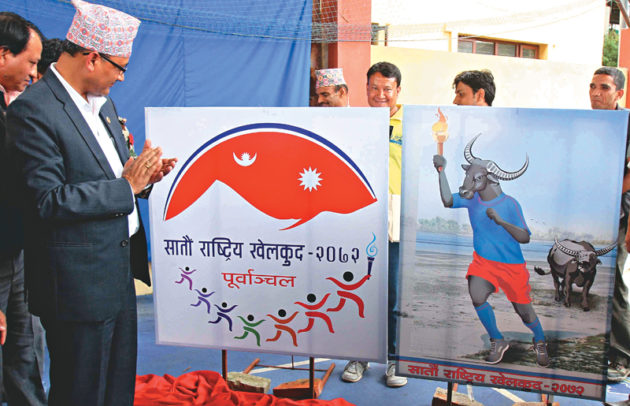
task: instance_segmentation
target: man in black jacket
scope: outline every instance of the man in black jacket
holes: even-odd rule
[[[19,206],[20,202],[15,185],[15,177],[11,175],[10,160],[6,148],[6,109],[13,96],[22,92],[35,76],[42,48],[41,34],[32,24],[14,13],[2,12],[0,16],[0,163],[4,178],[0,185],[0,310],[6,312],[8,329],[8,340],[2,351],[2,376],[3,390],[0,394],[0,404],[3,399],[11,405],[46,405],[46,398],[41,378],[42,349],[37,352],[34,343],[35,329],[40,328],[39,322],[35,323],[27,307],[24,288],[23,244],[22,218]]]
[[[135,198],[144,196],[148,186],[158,181],[174,167],[175,159],[161,159],[161,148],[152,148],[149,140],[138,156],[132,159],[114,104],[109,97],[110,87],[123,80],[140,20],[118,10],[78,0],[71,0],[77,10],[64,42],[64,50],[56,63],[52,64],[42,78],[10,105],[7,115],[7,133],[18,161],[19,175],[24,187],[25,231],[24,256],[29,307],[40,318],[45,329],[50,359],[50,391],[48,401],[50,406],[90,405],[133,406],[137,348],[137,319],[134,277],[149,283],[146,240]]]

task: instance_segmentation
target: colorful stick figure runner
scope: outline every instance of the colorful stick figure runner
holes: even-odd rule
[[[236,339],[243,339],[247,337],[250,331],[254,334],[256,338],[257,344],[260,348],[260,335],[256,330],[252,329],[265,321],[264,319],[257,322],[253,322],[254,316],[249,314],[246,321],[242,316],[237,316],[242,320],[245,325],[243,328],[244,334],[238,337],[233,337]]]
[[[217,324],[221,319],[225,319],[228,323],[229,327],[229,331],[232,331],[232,320],[229,316],[228,313],[235,309],[238,305],[235,305],[229,308],[226,302],[223,302],[220,308],[218,305],[214,305],[218,310],[217,314],[218,316],[216,320],[212,321],[208,321],[208,323]]]
[[[346,284],[332,277],[325,278],[331,281],[344,290],[336,291],[340,298],[339,304],[336,307],[327,309],[327,311],[334,312],[340,311],[344,306],[346,302],[346,298],[353,300],[357,304],[359,316],[364,319],[364,303],[362,299],[355,294],[349,292],[347,291],[355,290],[362,286],[370,277],[372,275],[366,274],[361,280],[354,284]],[[353,273],[349,271],[343,273],[343,279],[347,282],[351,282],[354,277]]]
[[[195,304],[191,304],[191,306],[196,307],[200,306],[202,302],[206,304],[207,309],[207,313],[210,314],[211,306],[207,299],[208,298],[213,294],[215,293],[214,291],[210,293],[206,293],[207,289],[205,287],[200,290],[196,289],[195,290],[198,294],[198,302]]]
[[[314,317],[318,317],[325,321],[327,325],[330,332],[334,333],[331,320],[326,314],[320,312],[308,311],[304,313],[309,317],[308,324],[306,328],[299,330],[298,333],[308,332],[314,325]],[[314,305],[310,305],[300,302],[295,302],[295,303],[309,310],[317,310],[324,306],[325,303],[330,295],[328,292],[320,302]],[[316,295],[311,293],[307,295],[307,301],[311,303],[316,302]]]
[[[184,282],[186,279],[189,283],[189,290],[192,290],[192,283],[193,285],[192,279],[188,276],[190,275],[196,271],[196,269],[190,270],[189,271],[189,267],[185,267],[185,269],[179,268],[182,273],[181,275],[181,279],[180,280],[175,282],[176,284],[180,284]]]
[[[277,312],[280,318],[274,316],[270,314],[266,314],[270,317],[278,324],[273,325],[277,330],[275,337],[267,339],[266,341],[277,341],[280,337],[283,330],[287,332],[292,336],[293,345],[297,347],[297,343],[296,334],[294,330],[289,327],[284,325],[291,322],[296,316],[299,312],[295,312],[289,317],[285,319],[286,313],[285,309],[281,309]]]

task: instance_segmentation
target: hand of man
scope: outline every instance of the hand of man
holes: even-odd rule
[[[625,245],[628,252],[630,252],[630,230],[627,226],[627,229],[625,237]],[[628,226],[630,226],[630,215],[628,215]]]
[[[174,168],[178,158],[168,158],[161,160],[161,167],[152,177],[149,182],[151,184],[156,183],[162,180],[164,176],[165,176]]]
[[[163,164],[161,158],[162,152],[161,147],[151,148],[151,142],[147,139],[140,155],[135,158],[131,158],[125,163],[122,174],[122,177],[128,181],[132,188],[134,195],[139,193],[149,184],[151,179],[158,176],[158,172],[162,169]]]
[[[7,331],[6,317],[2,311],[0,311],[0,345],[4,345],[5,341],[6,341]]]

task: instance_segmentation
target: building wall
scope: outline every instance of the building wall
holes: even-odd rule
[[[540,45],[541,51],[539,58],[552,61],[585,64],[601,64],[603,38],[606,28],[606,2],[602,0],[453,0],[445,2],[403,1],[397,0],[379,0],[372,3],[372,21],[381,24],[389,24],[389,46],[457,52],[458,35],[465,35]]]
[[[626,28],[621,30],[620,35],[619,49],[618,62],[618,66],[623,69],[630,69],[630,28]],[[625,108],[630,108],[630,99],[626,98]],[[628,85],[626,82],[626,88]]]
[[[590,104],[588,91],[593,72],[599,67],[601,63],[582,64],[469,54],[392,47],[372,46],[371,62],[388,61],[397,65],[402,71],[402,88],[399,101],[405,104],[451,104],[455,94],[452,85],[453,78],[462,70],[490,69],[494,75],[497,91],[493,106],[507,107],[554,108],[567,108],[590,109]],[[623,99],[621,105],[626,104]]]

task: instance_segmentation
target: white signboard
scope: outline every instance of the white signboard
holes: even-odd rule
[[[146,117],[147,138],[164,149],[164,157],[178,157],[178,167],[154,188],[150,200],[152,257],[154,273],[157,341],[161,344],[175,344],[228,349],[384,361],[386,354],[388,123],[387,109],[343,108],[147,108]]]

